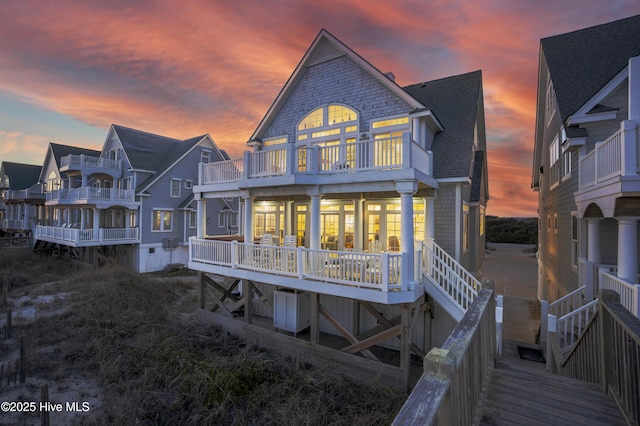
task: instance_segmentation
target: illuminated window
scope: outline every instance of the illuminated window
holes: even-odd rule
[[[339,105],[328,105],[328,124],[331,125],[349,122],[357,120],[357,113],[353,110],[347,107]]]
[[[405,125],[409,123],[409,118],[405,116],[406,117],[401,117],[390,119],[376,121],[372,122],[372,128],[375,129],[385,127],[396,126],[401,125]]]
[[[352,138],[358,130],[357,122],[358,114],[354,109],[341,105],[332,104],[325,107],[321,107],[314,110],[309,113],[302,119],[298,125],[298,130],[297,141],[303,141],[313,139],[320,139],[336,135],[347,134]]]
[[[168,232],[172,230],[172,210],[152,210],[152,231],[163,232]]]
[[[287,137],[285,136],[286,137],[281,137],[270,139],[263,141],[263,146],[265,147],[277,145],[287,143]]]
[[[324,125],[324,108],[321,107],[316,109],[311,112],[302,120],[298,126],[298,130],[302,131],[303,130],[311,129],[321,127]]]
[[[464,251],[468,251],[469,249],[469,207],[466,203],[463,206],[463,243]]]

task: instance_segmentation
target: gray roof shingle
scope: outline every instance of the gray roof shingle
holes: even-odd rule
[[[432,111],[443,126],[445,130],[436,134],[432,146],[435,178],[470,177],[476,121],[478,116],[479,95],[482,96],[482,74],[480,70],[468,73],[404,87],[404,90]]]
[[[19,163],[9,162],[4,161],[0,167],[0,176],[8,176],[9,180],[9,185],[11,190],[20,190],[27,189],[38,183],[40,173],[41,173],[42,166]]]
[[[195,145],[203,139],[206,135],[199,136],[182,141],[180,140],[132,129],[113,124],[113,127],[124,149],[133,169],[144,170],[155,172],[154,174],[137,186],[138,190],[144,188],[150,184],[157,176],[171,166],[181,157]]]
[[[640,15],[560,35],[541,39],[541,48],[547,63],[553,83],[559,109],[563,122],[580,108],[628,64],[628,59],[640,55]]]

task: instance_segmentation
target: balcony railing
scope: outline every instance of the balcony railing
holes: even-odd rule
[[[610,270],[616,268],[600,267],[598,273],[598,279],[599,289],[604,290],[612,290],[619,294],[620,298],[620,302],[626,309],[640,319],[640,284],[636,283],[630,283],[614,275]]]
[[[63,226],[58,227],[37,225],[36,228],[35,239],[45,239],[51,241],[69,242],[77,244],[88,243],[105,243],[114,244],[115,242],[122,243],[134,243],[139,241],[139,228],[113,228],[83,229],[71,228]]]
[[[118,201],[125,202],[131,202],[135,201],[135,191],[122,189],[110,188],[82,187],[81,188],[61,189],[51,191],[46,194],[46,201],[57,201],[61,203],[68,202],[84,201],[89,202],[114,202]]]
[[[432,174],[432,153],[423,149],[410,138],[408,132],[401,137],[377,139],[325,146],[299,146],[291,143],[258,152],[245,152],[243,160],[232,160],[201,165],[199,184],[209,184],[238,181],[244,179],[303,174],[327,174],[350,173],[374,170],[389,170],[415,168],[428,175]]]
[[[638,135],[640,127],[636,125],[635,121],[623,121],[620,129],[604,141],[596,144],[594,149],[579,160],[579,186],[581,190],[594,186],[614,177],[628,175],[636,175],[640,169],[640,150],[637,145],[640,140]]]
[[[6,230],[10,229],[21,230],[25,230],[29,229],[29,220],[21,219],[4,219],[2,222],[2,228]]]
[[[44,194],[41,189],[37,189],[31,188],[32,189],[16,190],[8,190],[3,193],[3,198],[5,201],[14,200],[40,199],[44,199]]]
[[[191,238],[189,246],[190,254],[190,261],[214,265],[250,270],[274,275],[294,277],[357,287],[377,289],[386,292],[394,290],[406,290],[403,284],[401,274],[401,255],[393,253],[376,253],[344,252],[324,250],[315,250],[299,247],[276,246]]]
[[[80,170],[84,168],[94,168],[115,171],[120,171],[122,168],[122,160],[116,160],[103,157],[97,157],[81,155],[68,155],[61,158],[61,169],[66,168],[72,170]]]

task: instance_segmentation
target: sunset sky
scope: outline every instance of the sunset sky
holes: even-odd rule
[[[501,216],[536,216],[537,195],[530,189],[539,44],[541,38],[640,14],[640,3],[636,0],[472,0],[341,0],[270,0],[252,1],[188,0],[150,0],[68,1],[4,0],[0,6],[0,161],[42,164],[48,142],[101,149],[111,123],[181,139],[207,133],[234,158],[239,157],[255,128],[319,31],[325,28],[383,72],[392,71],[401,86],[479,70],[483,72],[489,167],[490,198],[487,214]]]

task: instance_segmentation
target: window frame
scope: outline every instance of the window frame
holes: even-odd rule
[[[173,232],[173,222],[174,210],[166,208],[151,208],[151,232]],[[160,212],[161,214],[159,222],[159,228],[155,229],[155,212]],[[166,219],[163,215],[169,213],[169,229],[165,229],[165,225]]]
[[[181,196],[182,179],[175,178],[171,178],[170,183],[170,197],[173,198],[180,198]],[[177,189],[177,195],[174,194],[174,189]],[[174,183],[176,184],[174,188]]]

